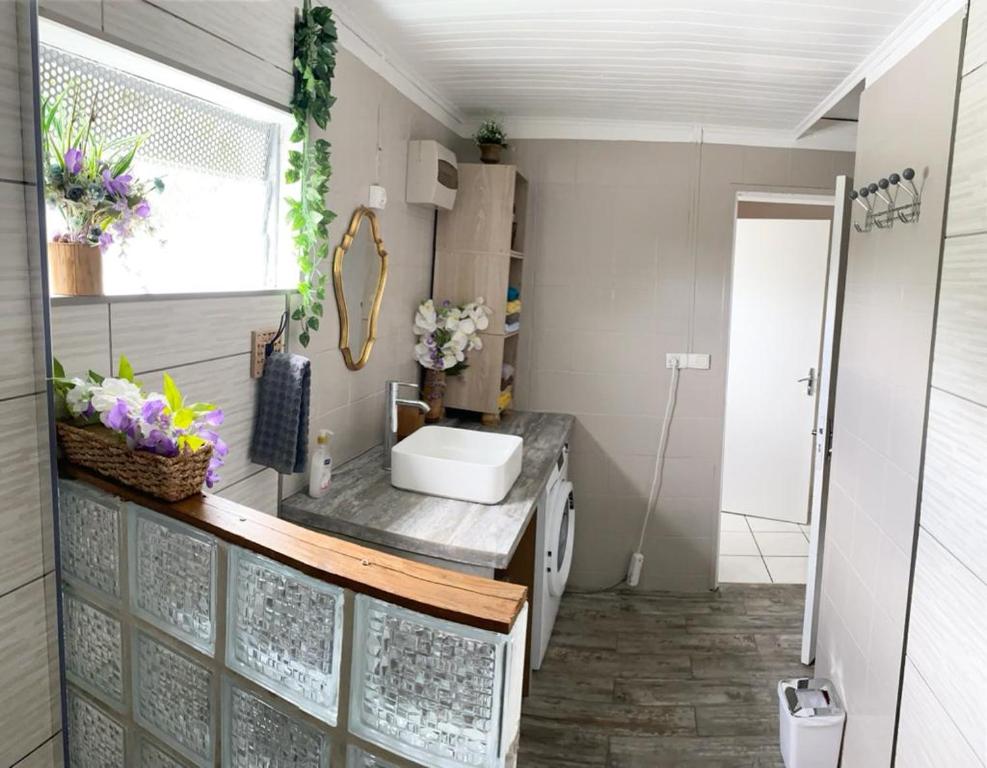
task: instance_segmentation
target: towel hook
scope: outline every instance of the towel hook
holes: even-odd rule
[[[274,351],[283,351],[285,347],[285,340],[289,319],[288,311],[282,314],[277,330],[254,330],[251,334],[251,377],[256,379],[263,376],[264,364]]]
[[[276,343],[282,338],[287,328],[289,316],[286,310],[282,315],[278,329],[276,333],[265,345],[265,358],[268,358],[274,352]]]

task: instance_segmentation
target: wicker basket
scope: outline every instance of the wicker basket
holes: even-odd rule
[[[181,500],[200,492],[205,479],[212,452],[212,446],[208,445],[193,453],[167,457],[144,451],[133,451],[114,433],[101,426],[78,427],[59,421],[57,428],[59,442],[66,457],[70,462],[87,468],[158,498],[172,502]]]

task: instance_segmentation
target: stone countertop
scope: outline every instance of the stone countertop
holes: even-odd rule
[[[522,470],[512,489],[500,504],[487,505],[426,495],[395,488],[390,483],[390,473],[382,469],[382,446],[378,446],[334,469],[332,490],[321,499],[314,499],[303,493],[297,493],[282,502],[280,517],[311,528],[422,555],[476,566],[500,569],[507,567],[532,515],[559,452],[569,438],[574,420],[570,415],[548,413],[508,412],[497,426],[486,427],[477,422],[446,418],[441,425],[518,435],[524,439]]]

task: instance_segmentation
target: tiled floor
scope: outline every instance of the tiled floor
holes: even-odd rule
[[[719,583],[759,583],[804,584],[806,579],[809,533],[809,527],[787,522],[722,513],[720,525]]]
[[[776,685],[782,679],[812,675],[812,668],[800,665],[800,648],[804,590],[796,585],[726,585],[717,591],[692,594],[611,592],[593,595],[566,594],[563,600],[543,668],[533,673],[530,696],[524,701],[518,767],[528,768],[784,768],[778,744],[778,709]]]

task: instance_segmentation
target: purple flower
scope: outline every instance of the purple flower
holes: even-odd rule
[[[151,210],[149,204],[146,200],[141,200],[134,209],[134,214],[138,217],[143,219],[149,217]]]
[[[71,174],[75,175],[81,171],[83,154],[79,149],[72,147],[67,150],[64,156],[64,162],[66,170]]]
[[[159,421],[166,404],[161,400],[154,399],[148,400],[143,404],[141,416],[144,421],[150,423],[155,423]]]
[[[122,432],[126,432],[131,425],[131,420],[129,414],[129,410],[126,401],[120,398],[111,409],[101,414],[101,422],[107,427],[116,431]]]
[[[132,176],[128,174],[122,174],[116,177],[111,176],[109,169],[104,169],[101,174],[104,188],[109,195],[120,197],[126,197],[129,191],[129,187],[132,180]]]
[[[104,252],[114,241],[113,236],[108,232],[103,232],[99,237],[99,241],[98,241],[100,249]]]
[[[224,420],[224,414],[222,410],[218,408],[202,415],[201,420],[203,424],[210,426],[221,426]]]
[[[161,430],[157,429],[152,429],[150,433],[142,441],[142,447],[149,449],[156,453],[166,456],[174,456],[178,454],[177,442],[171,437]]]

